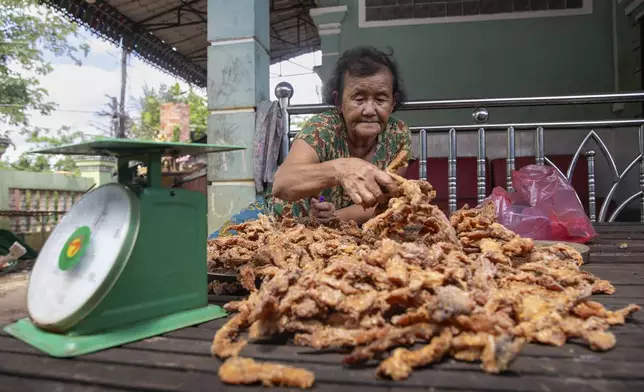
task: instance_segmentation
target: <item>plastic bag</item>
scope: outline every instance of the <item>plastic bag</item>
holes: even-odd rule
[[[508,192],[500,187],[494,188],[492,194],[486,200],[495,204],[498,222],[521,236],[537,240],[566,241],[580,243],[588,242],[597,235],[573,187],[551,166],[528,165],[519,170],[512,173],[512,182],[515,192]]]

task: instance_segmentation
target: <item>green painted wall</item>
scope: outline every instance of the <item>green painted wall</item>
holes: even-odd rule
[[[341,51],[357,45],[373,45],[380,48],[391,47],[399,63],[410,99],[436,99],[558,95],[606,92],[613,92],[612,27],[611,1],[595,0],[592,15],[439,24],[358,28],[358,0],[339,0],[338,4],[347,6],[347,13],[342,26],[340,41]],[[619,11],[620,71],[622,90],[640,90],[640,81],[633,73],[638,67],[639,55],[633,52],[633,40],[639,41],[638,29],[633,29],[620,6]],[[523,120],[527,117],[540,119],[579,119],[579,115],[601,118],[612,116],[612,109],[608,106],[581,111],[560,108],[547,110],[529,109],[495,109],[490,120],[495,122]],[[471,111],[459,112],[432,113],[431,122],[435,124],[454,122],[472,122]],[[410,120],[428,119],[425,113],[405,113],[403,117]]]

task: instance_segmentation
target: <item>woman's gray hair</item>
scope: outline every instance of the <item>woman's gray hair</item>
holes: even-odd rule
[[[323,88],[323,103],[330,105],[337,105],[338,103],[332,94],[336,91],[341,98],[344,85],[344,74],[356,77],[363,77],[370,76],[375,74],[383,69],[389,70],[393,77],[393,93],[396,100],[393,111],[397,110],[399,106],[407,100],[407,95],[404,89],[403,85],[396,62],[393,56],[393,50],[389,49],[390,55],[373,47],[366,46],[363,46],[345,51],[338,60],[331,76]]]

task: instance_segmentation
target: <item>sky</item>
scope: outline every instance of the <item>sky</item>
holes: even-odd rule
[[[91,49],[81,66],[75,65],[71,59],[47,53],[46,59],[51,62],[54,70],[46,76],[40,78],[41,86],[48,90],[50,101],[57,103],[57,110],[47,116],[43,116],[36,112],[30,112],[30,125],[56,130],[65,125],[88,134],[101,134],[100,130],[96,128],[109,129],[109,119],[99,117],[94,113],[105,108],[108,101],[106,95],[120,97],[121,67],[120,69],[121,53],[118,47],[95,36],[82,26],[79,30],[79,37],[71,41],[78,43],[85,42]],[[320,51],[275,64],[270,67],[270,79],[271,99],[275,100],[273,92],[276,85],[282,81],[287,81],[293,85],[295,92],[290,104],[301,104],[320,103],[320,98],[317,92],[321,87],[321,80],[311,69],[322,61]],[[130,110],[136,112],[136,105],[134,98],[140,97],[144,85],[157,88],[162,84],[170,85],[178,81],[183,88],[189,87],[186,83],[146,63],[131,55],[128,62],[126,92],[126,107]],[[8,148],[3,159],[14,160],[22,153],[32,148],[16,129],[3,124],[2,128],[8,128],[16,148]],[[206,91],[199,90],[205,97]]]

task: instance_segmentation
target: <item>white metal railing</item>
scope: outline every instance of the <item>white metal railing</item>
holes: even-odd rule
[[[477,145],[477,197],[479,202],[486,198],[487,170],[486,137],[487,131],[494,132],[505,131],[507,135],[506,178],[506,189],[512,190],[511,174],[515,167],[515,132],[519,130],[534,130],[535,152],[535,163],[539,165],[549,164],[570,181],[582,151],[586,155],[588,168],[588,211],[591,221],[605,222],[609,206],[619,185],[628,173],[639,164],[639,189],[623,201],[608,218],[608,222],[613,222],[624,208],[636,199],[640,197],[640,221],[644,222],[644,119],[592,121],[539,122],[496,124],[487,124],[489,107],[530,107],[539,106],[605,104],[644,102],[644,92],[633,93],[511,98],[438,100],[434,101],[413,101],[402,104],[398,110],[474,109],[473,116],[477,124],[461,125],[417,126],[410,127],[411,132],[418,135],[419,157],[419,178],[427,180],[427,133],[448,133],[448,204],[450,213],[457,209],[457,177],[456,173],[457,149],[457,133],[468,132],[476,132],[478,136]],[[545,155],[544,132],[548,129],[556,130],[585,129],[589,130],[577,149],[565,173]],[[614,158],[604,142],[595,130],[603,128],[638,127],[638,153],[621,173],[617,168]],[[285,81],[276,86],[275,92],[284,113],[284,127],[290,131],[284,133],[280,158],[280,163],[288,153],[291,138],[298,133],[290,130],[290,115],[317,114],[333,107],[328,105],[299,105],[289,106],[289,101],[293,94],[293,87]],[[590,149],[584,152],[584,148],[591,139],[595,141],[608,163],[613,177],[613,182],[598,215],[596,201],[595,160],[596,152]]]

